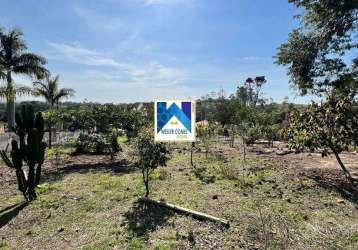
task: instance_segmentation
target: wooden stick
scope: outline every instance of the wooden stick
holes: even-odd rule
[[[222,224],[227,227],[229,227],[229,221],[227,220],[216,217],[203,213],[192,210],[182,207],[172,204],[168,203],[164,201],[160,201],[145,197],[143,197],[139,199],[139,201],[153,203],[153,204],[161,206],[175,210],[175,211],[185,213],[193,216],[194,217],[201,219],[205,219],[209,220]]]
[[[292,153],[292,151],[290,150],[284,150],[280,151],[278,151],[277,150],[276,155],[282,156]]]

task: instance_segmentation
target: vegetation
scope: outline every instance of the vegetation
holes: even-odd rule
[[[353,179],[338,155],[343,151],[355,144],[358,137],[356,100],[358,87],[358,57],[354,56],[349,61],[345,56],[353,51],[358,45],[356,33],[358,25],[358,2],[349,0],[341,1],[323,1],[290,0],[298,7],[305,8],[305,13],[300,16],[302,26],[290,33],[289,40],[280,47],[277,56],[277,63],[289,67],[288,73],[294,86],[304,95],[310,93],[323,98],[321,105],[313,104],[300,114],[292,115],[290,122],[289,134],[292,146],[297,149],[308,147],[311,151],[321,149],[323,157],[329,153],[327,149],[332,151],[345,175],[351,180]]]
[[[144,184],[146,189],[145,197],[148,197],[149,193],[149,185],[150,175],[154,170],[160,166],[165,166],[168,160],[168,151],[163,143],[158,143],[154,142],[153,137],[149,134],[151,133],[147,131],[139,135],[136,141],[135,146],[137,153],[139,158],[136,166],[140,168],[142,173],[143,179]]]
[[[287,67],[292,86],[302,95],[313,95],[318,101],[305,105],[289,103],[287,98],[279,104],[263,96],[263,89],[268,82],[265,75],[252,76],[239,83],[235,92],[227,95],[223,89],[209,94],[197,100],[197,142],[163,144],[155,142],[153,134],[153,103],[112,104],[59,102],[74,95],[74,89],[59,88],[59,76],[52,77],[45,67],[46,59],[28,52],[22,32],[16,29],[5,31],[0,29],[0,77],[7,85],[0,88],[0,96],[6,99],[6,107],[0,103],[0,115],[16,135],[11,141],[11,149],[0,150],[0,155],[6,168],[0,167],[1,204],[0,209],[0,248],[36,248],[40,243],[43,248],[126,249],[199,249],[205,248],[282,249],[356,249],[358,242],[358,190],[355,175],[357,156],[351,152],[358,149],[358,59],[357,55],[358,5],[357,0],[288,0],[302,11],[299,27],[291,32],[287,41],[278,48],[276,63]],[[208,221],[200,221],[165,208],[140,202],[150,195],[153,199],[175,204],[230,221],[230,228],[223,228]],[[72,140],[50,148],[52,144],[52,130],[60,124],[63,132],[74,131]],[[21,107],[20,113],[14,114],[16,95],[31,94],[45,99],[45,103],[33,101]],[[34,77],[33,88],[16,85],[12,77],[18,74]],[[21,204],[22,196],[16,192],[14,178],[26,202]],[[45,129],[49,131],[48,150],[44,141]],[[337,161],[344,174],[332,164],[331,158]],[[189,156],[192,168],[187,168]],[[23,208],[23,215],[16,217]]]
[[[48,145],[50,149],[52,145],[51,141],[52,137],[52,128],[58,120],[57,117],[56,110],[61,99],[67,98],[74,95],[75,91],[69,88],[65,88],[59,89],[59,75],[52,77],[48,74],[45,78],[45,82],[37,81],[33,82],[34,88],[33,92],[35,96],[39,96],[45,98],[46,102],[50,107],[49,112],[47,118],[47,126],[49,134]]]
[[[48,71],[43,67],[46,63],[46,59],[38,55],[32,53],[28,53],[26,44],[23,38],[23,33],[17,29],[11,29],[7,32],[0,28],[0,80],[2,79],[6,81],[6,86],[1,88],[0,94],[7,99],[7,119],[9,132],[15,123],[15,103],[16,95],[27,94],[32,93],[30,88],[23,86],[18,86],[14,84],[12,74],[20,74],[29,76],[33,76],[40,79],[47,75]]]
[[[21,110],[21,115],[16,113],[16,126],[13,130],[19,138],[19,142],[13,139],[11,143],[12,148],[9,158],[5,150],[1,150],[1,156],[5,164],[9,167],[15,169],[19,191],[21,191],[27,201],[31,201],[37,198],[35,190],[36,186],[40,183],[41,169],[44,159],[46,143],[42,142],[44,131],[44,122],[41,113],[37,113],[35,117],[32,106],[23,106]],[[28,172],[25,174],[23,167],[24,162],[28,167]]]
[[[301,113],[297,112],[292,114],[289,126],[287,130],[287,135],[290,140],[290,146],[298,151],[303,151],[305,148],[312,152],[317,151],[321,152],[322,156],[326,156],[332,152],[336,158],[346,177],[351,181],[353,181],[352,177],[347,168],[346,168],[339,155],[343,150],[347,151],[351,145],[358,145],[358,111],[352,104],[351,100],[348,98],[342,98],[338,100],[332,99],[320,105],[319,104],[313,103],[305,110]]]
[[[81,133],[74,143],[76,153],[85,154],[110,154],[112,160],[114,159],[114,155],[120,151],[120,146],[118,143],[117,137],[115,133],[109,134],[98,134],[100,133],[87,134]]]
[[[203,144],[205,149],[205,154],[206,160],[208,157],[212,138],[214,135],[214,129],[212,125],[206,125],[208,126],[202,125],[198,125],[196,128],[196,134],[197,136]]]

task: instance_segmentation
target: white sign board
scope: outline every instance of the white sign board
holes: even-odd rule
[[[154,109],[155,125],[155,141],[195,141],[195,101],[189,100],[156,100]]]

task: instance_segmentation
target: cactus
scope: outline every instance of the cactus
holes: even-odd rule
[[[40,112],[35,115],[31,105],[21,107],[21,115],[17,113],[15,118],[16,120],[16,125],[13,129],[14,133],[19,137],[18,141],[13,139],[11,142],[11,146],[10,159],[4,150],[0,151],[0,156],[8,167],[15,169],[19,191],[21,191],[28,202],[36,199],[35,187],[39,184],[41,175],[41,169],[44,159],[46,143],[42,142],[44,133],[44,121],[41,113]],[[23,169],[24,162],[28,167],[28,174]]]

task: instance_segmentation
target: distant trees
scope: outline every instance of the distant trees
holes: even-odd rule
[[[47,122],[48,129],[49,133],[49,138],[48,145],[51,149],[52,139],[52,128],[56,121],[55,117],[56,111],[55,109],[57,108],[59,103],[61,99],[67,98],[73,96],[75,92],[72,88],[59,88],[59,75],[52,77],[49,75],[47,75],[44,81],[35,81],[33,84],[34,87],[33,92],[35,96],[43,97],[50,106]]]
[[[27,94],[31,94],[31,89],[24,86],[16,85],[13,80],[13,74],[17,75],[17,74],[35,77],[39,79],[45,77],[48,73],[47,69],[43,66],[46,64],[46,59],[38,55],[27,52],[27,46],[23,38],[23,33],[18,29],[11,29],[7,32],[0,28],[0,78],[6,82],[6,86],[1,88],[1,95],[6,98],[7,106],[7,118],[9,131],[15,125],[15,103],[16,95]]]
[[[258,76],[254,78],[250,77],[246,79],[243,85],[239,86],[238,87],[236,93],[236,97],[240,104],[246,106],[255,106],[260,103],[263,103],[264,101],[261,96],[262,92],[262,88],[263,86],[267,81],[264,76]]]

